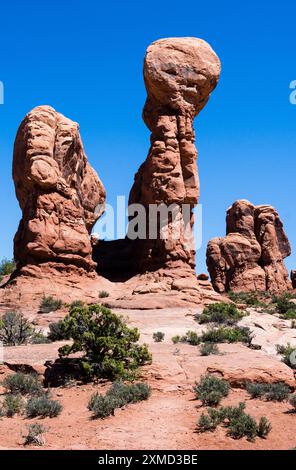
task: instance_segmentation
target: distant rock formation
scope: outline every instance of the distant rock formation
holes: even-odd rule
[[[226,238],[215,238],[209,241],[207,248],[207,264],[213,286],[216,291],[222,293],[230,290],[241,291],[265,290],[278,292],[285,291],[291,287],[287,271],[283,261],[291,252],[290,244],[283,229],[283,225],[276,210],[272,206],[266,205],[255,206],[246,200],[238,200],[227,210],[226,225]]]
[[[14,146],[13,175],[17,197],[22,211],[22,218],[14,240],[14,254],[18,269],[24,274],[33,274],[38,267],[45,269],[45,264],[51,268],[69,271],[78,267],[87,272],[94,271],[96,264],[92,259],[92,249],[89,235],[94,224],[104,210],[105,190],[98,176],[88,163],[80,137],[78,124],[68,119],[48,106],[41,106],[32,110],[25,118],[19,128]]]
[[[199,199],[199,181],[196,163],[197,153],[194,143],[194,135],[193,122],[194,118],[206,104],[212,91],[218,82],[220,71],[220,61],[212,49],[205,41],[194,38],[172,38],[157,40],[148,47],[144,63],[144,78],[148,96],[143,111],[143,119],[151,131],[151,145],[147,158],[138,171],[129,198],[129,205],[140,204],[145,208],[147,217],[144,221],[146,238],[130,240],[129,236],[125,241],[120,240],[105,244],[98,244],[94,249],[94,259],[102,259],[102,266],[114,270],[121,267],[124,272],[142,273],[162,269],[177,270],[180,277],[185,276],[184,269],[194,274],[195,256],[192,233],[193,219],[193,209]],[[167,212],[159,216],[159,222],[148,216],[150,205],[167,207],[173,205],[173,212],[167,218]],[[148,235],[154,222],[155,232],[154,239]],[[187,204],[187,220],[183,215],[183,204]],[[180,234],[176,239],[171,236],[173,230]],[[135,218],[130,217],[129,234]],[[162,236],[163,233],[170,234],[167,238]]]

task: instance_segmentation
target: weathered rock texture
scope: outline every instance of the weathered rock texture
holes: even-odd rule
[[[93,271],[96,266],[91,255],[90,231],[103,210],[105,199],[105,190],[97,175],[88,163],[80,137],[78,124],[68,119],[48,106],[41,106],[34,109],[25,117],[18,131],[14,147],[13,174],[17,197],[23,214],[14,242],[14,254],[18,268],[23,273],[31,274],[38,265],[45,269],[45,265],[61,270],[70,270],[75,268],[81,268],[86,271]],[[100,204],[101,210],[94,210]]]
[[[193,209],[199,199],[199,182],[196,162],[197,152],[194,142],[193,120],[206,104],[212,91],[217,84],[220,72],[220,61],[212,49],[205,41],[194,38],[172,38],[157,40],[148,47],[144,62],[144,78],[147,91],[147,97],[143,112],[143,118],[151,133],[151,145],[147,158],[137,172],[129,197],[129,205],[140,205],[145,208],[144,215],[138,228],[138,235],[131,236],[131,232],[139,220],[138,213],[131,214],[127,239],[96,243],[93,248],[94,259],[100,263],[99,272],[113,279],[157,271],[153,279],[158,281],[164,276],[180,277],[191,276],[195,278],[195,255],[192,232],[193,222]],[[165,210],[156,217],[149,217],[150,206],[173,209],[168,218]]]
[[[283,260],[291,254],[290,244],[283,229],[283,225],[276,210],[272,206],[266,205],[255,206],[246,200],[238,200],[227,210],[226,225],[226,237],[213,239],[208,243],[207,252],[207,264],[214,289],[221,293],[229,290],[240,291],[264,290],[277,291],[284,291],[292,287]]]
[[[151,133],[151,145],[147,158],[138,171],[129,198],[129,204],[142,204],[147,210],[150,204],[174,205],[175,216],[173,220],[161,217],[155,240],[139,240],[135,258],[138,272],[153,270],[160,268],[174,268],[181,269],[184,265],[194,270],[195,262],[195,255],[192,236],[193,216],[192,212],[199,199],[199,182],[196,162],[197,152],[194,142],[195,138],[193,126],[193,120],[206,104],[212,91],[217,84],[220,72],[220,61],[212,49],[205,41],[194,38],[172,38],[158,40],[148,47],[144,63],[144,78],[148,96],[143,111],[143,118]],[[171,234],[175,227],[180,231],[180,236],[175,241],[170,235],[167,240],[161,236],[165,233]],[[184,204],[188,204],[188,218],[184,219]],[[147,231],[155,221],[147,219]]]

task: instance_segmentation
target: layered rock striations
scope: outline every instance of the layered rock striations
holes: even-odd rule
[[[122,240],[95,243],[93,249],[93,257],[99,264],[99,272],[113,280],[130,278],[141,273],[153,273],[153,280],[166,275],[173,278],[191,276],[196,280],[195,271],[195,255],[193,239],[193,210],[199,199],[199,181],[196,161],[197,155],[193,125],[194,119],[206,104],[219,79],[220,69],[220,61],[212,49],[205,41],[194,38],[172,38],[157,40],[148,47],[144,62],[144,79],[147,92],[147,97],[143,112],[144,121],[151,132],[151,145],[146,159],[137,172],[129,197],[129,206],[131,210],[127,237]],[[140,206],[140,210],[134,209]]]
[[[266,290],[278,292],[285,291],[291,287],[287,271],[283,261],[291,252],[290,244],[284,231],[282,223],[276,210],[271,205],[261,205],[255,206],[246,200],[238,200],[227,210],[226,223],[226,238],[215,238],[209,241],[207,248],[207,264],[213,286],[216,291],[222,293],[229,290],[240,291]]]
[[[143,118],[151,133],[151,145],[147,158],[138,171],[129,198],[129,204],[140,204],[145,207],[147,216],[146,224],[147,240],[139,240],[134,247],[135,270],[139,272],[152,271],[162,268],[167,269],[184,269],[195,270],[195,254],[192,234],[193,218],[193,208],[198,203],[199,193],[199,181],[196,161],[197,157],[193,120],[206,104],[212,91],[216,87],[220,72],[220,62],[216,54],[205,41],[194,38],[171,38],[156,41],[148,47],[144,63],[144,75],[147,97],[143,112]],[[156,220],[148,216],[148,210],[151,205],[171,206],[172,210],[169,218],[160,214],[154,240],[147,235],[152,224],[157,225]],[[173,230],[181,235],[172,235]],[[187,209],[186,218],[183,214]]]
[[[14,146],[13,175],[17,197],[22,211],[22,218],[14,240],[14,254],[18,269],[23,273],[33,273],[38,266],[44,270],[46,266],[55,268],[60,271],[80,268],[87,272],[93,271],[97,265],[92,258],[92,250],[89,235],[94,224],[104,210],[105,190],[99,178],[87,161],[77,124],[48,106],[41,106],[32,110],[25,118],[19,128]]]

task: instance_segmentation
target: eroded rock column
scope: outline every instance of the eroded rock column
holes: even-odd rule
[[[135,247],[136,272],[151,271],[162,268],[178,269],[180,277],[182,277],[182,268],[193,271],[195,264],[195,254],[192,236],[193,216],[193,208],[198,203],[199,193],[199,182],[196,162],[197,154],[193,124],[194,119],[208,101],[211,92],[218,82],[220,71],[220,61],[212,49],[205,41],[194,38],[171,38],[157,41],[148,47],[144,63],[144,79],[148,95],[143,112],[143,118],[151,133],[151,145],[147,158],[135,176],[135,181],[130,193],[129,204],[142,204],[146,209],[147,215],[149,206],[155,204],[175,205],[175,216],[168,220],[165,227],[159,226],[156,239],[139,240]],[[177,223],[181,236],[177,239],[162,236],[163,231],[171,233]],[[184,204],[188,205],[189,212],[184,225]],[[147,238],[149,227],[152,222],[147,217]]]
[[[81,140],[78,124],[65,117],[48,106],[41,106],[32,110],[21,123],[15,142],[13,164],[13,175],[17,197],[22,211],[22,218],[14,242],[14,254],[18,268],[23,274],[34,275],[38,270],[55,269],[69,272],[78,268],[90,273],[96,266],[91,255],[92,250],[89,236],[92,228],[104,209],[105,190],[98,176],[88,163]],[[101,211],[95,211],[100,204]]]

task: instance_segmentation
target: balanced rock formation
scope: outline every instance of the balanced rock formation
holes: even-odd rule
[[[98,176],[88,163],[81,140],[78,124],[68,119],[48,106],[41,106],[32,110],[25,118],[19,128],[14,146],[13,175],[17,197],[22,211],[22,218],[14,240],[14,254],[18,270],[23,274],[34,274],[37,268],[45,269],[45,264],[50,268],[68,271],[79,269],[88,272],[94,271],[96,264],[92,259],[92,252],[90,234],[93,225],[104,210],[105,190]]]
[[[246,200],[238,200],[227,210],[226,225],[226,237],[213,239],[208,243],[207,252],[207,264],[213,286],[216,291],[222,293],[229,290],[240,291],[263,291],[267,290],[278,292],[284,291],[292,287],[283,261],[291,252],[290,244],[283,229],[283,225],[276,210],[272,206],[266,205],[255,206]]]
[[[129,197],[129,209],[142,207],[141,218],[137,209],[130,215],[128,233],[126,239],[95,243],[93,247],[93,257],[99,264],[99,272],[113,280],[128,278],[138,274],[153,272],[153,279],[166,275],[171,278],[193,276],[196,282],[195,270],[195,255],[192,231],[193,223],[193,208],[198,203],[199,193],[199,180],[196,162],[197,152],[194,142],[193,120],[206,104],[212,90],[216,87],[220,72],[220,61],[212,49],[205,41],[194,38],[170,38],[156,41],[148,47],[144,62],[144,75],[147,97],[143,112],[143,118],[151,133],[151,146],[147,157],[137,172]]]
[[[206,104],[212,91],[216,87],[220,72],[220,61],[212,49],[205,41],[194,38],[171,38],[156,41],[148,47],[144,63],[144,79],[148,96],[143,111],[143,118],[151,133],[151,145],[147,158],[138,171],[129,198],[129,204],[140,204],[146,209],[146,240],[138,240],[138,244],[134,249],[134,258],[137,272],[153,271],[162,268],[195,270],[195,254],[192,234],[193,218],[193,208],[198,203],[199,193],[199,180],[196,162],[197,152],[194,142],[195,138],[193,126],[193,120]],[[167,208],[171,205],[172,211],[168,218],[166,210],[157,223],[157,217],[148,216],[152,204]],[[154,239],[150,236],[152,230],[154,229]],[[183,214],[187,209],[186,218]]]

